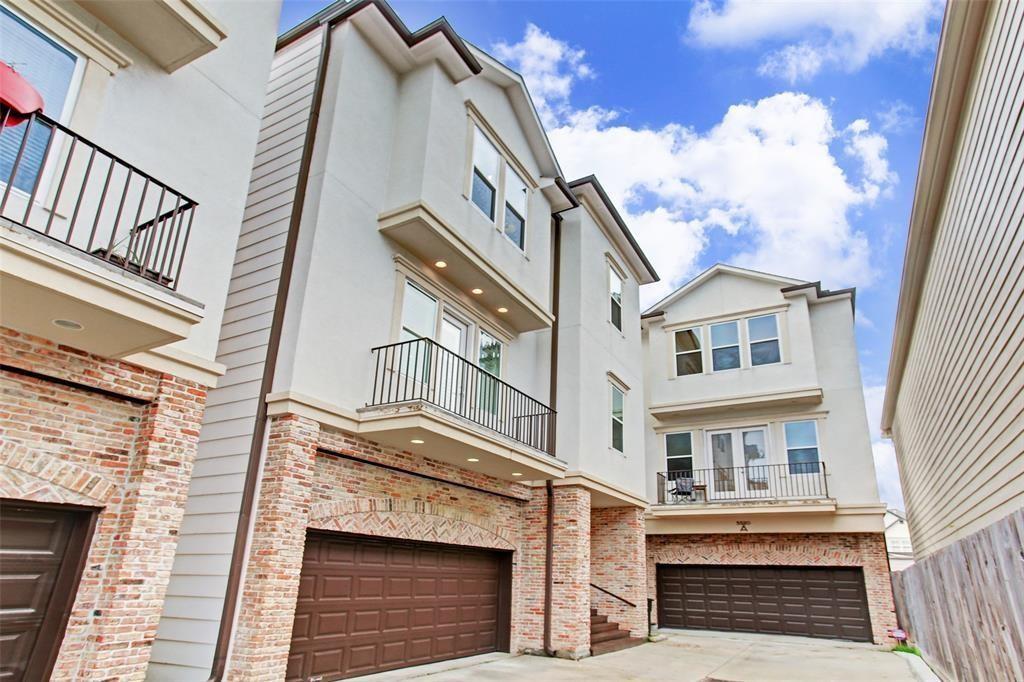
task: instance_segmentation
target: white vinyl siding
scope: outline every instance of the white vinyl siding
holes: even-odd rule
[[[1024,2],[993,3],[978,54],[974,80],[965,109],[947,185],[931,189],[946,195],[936,219],[934,241],[894,414],[893,429],[915,552],[920,559],[1024,507],[1024,250],[1024,118],[1024,88],[1019,87],[1024,60]]]
[[[153,647],[147,680],[206,680],[209,675],[223,603],[267,349],[285,243],[297,185],[297,175],[310,108],[320,43],[317,31],[275,55],[243,220],[220,335],[217,358],[228,370],[209,393],[194,469],[164,610]]]

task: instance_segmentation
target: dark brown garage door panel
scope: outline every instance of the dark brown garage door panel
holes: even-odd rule
[[[486,550],[323,533],[310,533],[307,539],[287,673],[289,680],[335,679],[493,651],[506,646],[509,608],[507,555]]]
[[[801,635],[817,637],[871,641],[871,629],[862,569],[851,568],[673,565],[657,565],[658,621],[663,627],[673,627]]]

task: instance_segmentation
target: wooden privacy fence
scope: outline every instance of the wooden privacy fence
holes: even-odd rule
[[[967,681],[1024,680],[1024,509],[1019,511],[929,556],[903,571],[892,574],[898,619],[928,662],[939,674],[949,679]]]

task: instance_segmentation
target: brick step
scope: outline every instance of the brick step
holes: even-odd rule
[[[591,615],[590,620],[591,624],[604,623],[608,622],[608,617],[603,615]]]
[[[646,642],[644,638],[628,637],[594,643],[592,642],[591,655],[596,656],[637,646]]]
[[[629,631],[624,629],[619,629],[616,625],[616,629],[599,632],[591,635],[591,643],[594,644],[618,639],[629,638]]]
[[[591,608],[590,610],[590,614],[592,617],[598,615],[598,612],[596,608]]]
[[[611,622],[596,623],[592,622],[590,630],[592,635],[597,633],[616,630],[620,627],[617,623]]]

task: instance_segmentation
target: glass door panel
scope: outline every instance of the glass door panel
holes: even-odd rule
[[[733,450],[733,431],[710,433],[711,455],[713,470],[710,483],[710,494],[712,498],[717,497],[723,498],[734,497],[736,490],[735,464]]]
[[[467,371],[466,357],[468,350],[469,324],[446,312],[441,320],[440,345],[450,353],[440,353],[440,358],[437,364],[436,391],[435,401],[442,406],[457,412],[466,401],[465,390]]]
[[[743,446],[745,471],[744,484],[747,496],[758,497],[764,496],[763,491],[769,490],[769,471],[766,444],[766,433],[764,429],[757,429],[743,430],[741,435]]]

